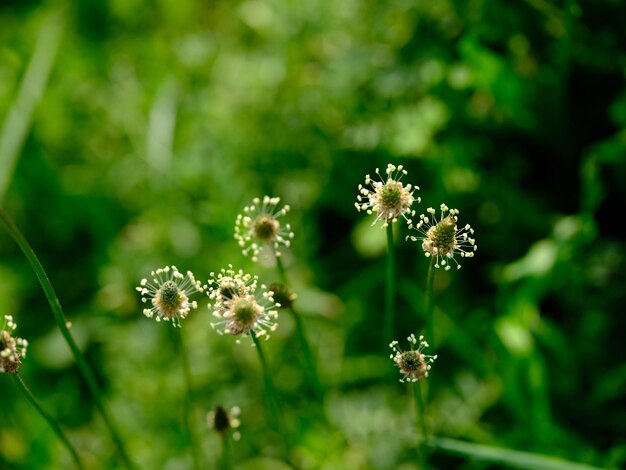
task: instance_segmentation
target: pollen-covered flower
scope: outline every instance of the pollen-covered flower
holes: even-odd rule
[[[415,227],[408,226],[420,232],[422,236],[406,236],[413,241],[421,241],[426,257],[435,256],[435,267],[444,266],[445,271],[450,269],[450,260],[455,262],[458,270],[461,266],[454,256],[457,252],[463,259],[473,257],[477,247],[473,237],[474,231],[468,223],[459,230],[457,223],[459,211],[455,209],[450,209],[444,204],[440,205],[441,215],[438,221],[436,217],[434,208],[427,208],[428,215],[420,214],[420,220]]]
[[[243,208],[243,214],[238,214],[235,226],[235,238],[243,249],[242,253],[246,256],[250,254],[253,261],[257,261],[259,253],[266,246],[272,246],[276,256],[281,256],[281,247],[289,247],[294,234],[289,224],[282,225],[278,219],[290,210],[290,205],[284,205],[281,209],[276,210],[281,198],[277,197],[264,196],[262,200],[258,198],[253,199],[252,204]]]
[[[17,337],[11,336],[17,326],[11,315],[5,315],[0,332],[0,373],[14,374],[18,372],[22,360],[26,355],[28,344],[27,340]]]
[[[237,406],[232,407],[229,412],[226,409],[218,405],[215,409],[207,414],[207,423],[210,428],[222,434],[232,431],[232,436],[235,441],[240,440],[240,433],[236,430],[240,425],[239,414],[240,416],[240,408]]]
[[[203,292],[205,287],[200,282],[196,280],[192,272],[188,271],[185,275],[179,272],[175,266],[167,266],[151,272],[153,278],[151,282],[144,278],[136,289],[142,296],[142,303],[150,302],[152,307],[143,309],[143,314],[150,319],[156,314],[156,321],[171,321],[174,327],[181,327],[180,321],[186,317],[191,309],[197,308],[197,302],[188,300],[190,296],[197,292]]]
[[[378,168],[375,171],[380,181],[375,181],[367,174],[365,180],[365,185],[370,185],[372,190],[360,184],[358,188],[359,192],[355,206],[358,211],[365,211],[369,214],[376,213],[376,218],[371,225],[375,225],[379,220],[383,221],[382,227],[386,227],[391,222],[396,222],[401,215],[410,225],[411,218],[416,213],[410,209],[415,200],[421,203],[421,197],[414,198],[413,193],[420,188],[407,183],[406,187],[399,180],[408,173],[402,165],[396,166],[388,163],[386,171],[386,180],[382,177]]]
[[[260,291],[257,293],[258,283],[258,277],[245,274],[241,271],[235,272],[229,264],[229,269],[223,271],[216,276],[213,272],[209,282],[207,295],[213,302],[209,306],[213,311],[213,316],[219,320],[210,324],[220,334],[227,333],[236,336],[249,334],[253,330],[258,338],[264,336],[268,340],[271,332],[276,331],[277,325],[276,320],[278,316],[277,309],[281,305],[274,301],[273,292],[264,285],[260,285]]]
[[[411,382],[416,382],[427,377],[431,368],[431,364],[437,359],[437,355],[432,356],[423,354],[422,350],[429,346],[422,335],[419,338],[419,347],[415,349],[418,341],[413,333],[407,339],[410,344],[411,349],[407,351],[402,351],[398,345],[398,341],[391,342],[389,346],[394,351],[390,356],[404,377],[400,379],[400,383]]]

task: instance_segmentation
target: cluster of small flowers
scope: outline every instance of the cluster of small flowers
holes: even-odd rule
[[[278,316],[277,309],[282,305],[274,299],[275,293],[290,305],[296,298],[295,293],[285,286],[274,285],[270,288],[258,284],[258,277],[247,274],[240,270],[235,272],[231,264],[227,269],[223,269],[218,273],[211,273],[208,283],[204,285],[195,279],[193,273],[189,271],[184,275],[174,266],[167,266],[151,272],[152,282],[144,278],[136,289],[142,296],[142,302],[152,304],[147,308],[142,311],[147,317],[172,322],[174,326],[181,327],[181,321],[198,305],[196,301],[191,301],[190,296],[197,292],[206,292],[210,300],[209,308],[218,320],[210,324],[220,334],[228,333],[234,336],[249,335],[254,332],[256,336],[268,339],[277,326],[276,320]],[[272,246],[275,256],[281,256],[280,246],[288,247],[294,235],[289,224],[282,226],[278,219],[290,210],[288,205],[276,210],[281,198],[265,196],[261,199],[255,197],[251,205],[244,207],[244,213],[237,216],[235,226],[235,238],[243,248],[244,255],[251,255],[255,262],[261,249],[266,246]]]
[[[277,308],[281,306],[273,300],[274,293],[264,285],[260,285],[260,296],[257,290],[259,277],[246,274],[241,271],[235,272],[230,264],[228,269],[222,269],[218,275],[211,273],[208,289],[208,295],[212,302],[208,307],[213,309],[213,316],[219,320],[210,324],[220,334],[226,333],[236,336],[243,334],[248,336],[252,330],[257,336],[269,339],[270,333],[276,330],[277,326],[276,320],[278,316]]]
[[[422,350],[429,346],[422,335],[419,338],[419,345],[417,349],[413,348],[418,344],[418,340],[413,333],[407,338],[411,349],[407,351],[402,351],[398,345],[398,341],[392,341],[389,346],[394,351],[390,356],[404,377],[399,380],[403,383],[408,382],[417,382],[427,377],[431,368],[431,364],[437,359],[437,355],[432,356],[423,354]]]
[[[405,238],[415,242],[419,241],[426,257],[434,257],[434,267],[449,270],[453,261],[459,270],[461,266],[455,257],[456,253],[462,258],[472,258],[477,249],[472,227],[468,224],[460,229],[457,227],[459,210],[450,208],[445,204],[440,205],[441,214],[438,220],[435,216],[436,212],[431,206],[427,210],[427,215],[421,214],[418,222],[414,226],[412,218],[416,212],[411,207],[414,202],[421,203],[421,198],[414,196],[414,192],[420,188],[410,184],[404,185],[400,180],[408,174],[402,165],[387,164],[386,178],[382,177],[378,168],[375,172],[379,180],[372,179],[368,173],[365,178],[365,186],[359,183],[357,199],[355,206],[358,211],[365,211],[369,214],[377,214],[372,226],[382,220],[382,227],[386,227],[403,217],[407,223],[409,229],[417,231],[420,235],[410,235]],[[423,355],[422,350],[429,345],[420,335],[418,349],[413,348],[418,342],[414,334],[407,338],[411,346],[411,350],[404,352],[398,347],[398,341],[393,341],[390,346],[394,352],[390,357],[399,368],[404,377],[400,381],[416,382],[428,376],[431,365],[438,356]]]
[[[0,332],[0,373],[14,374],[18,372],[22,360],[26,355],[28,344],[28,340],[17,337],[13,337],[12,333],[18,327],[11,315],[5,315]]]
[[[455,262],[458,270],[462,266],[454,257],[458,254],[463,258],[473,257],[477,247],[473,237],[474,231],[468,223],[460,230],[457,226],[459,210],[455,209],[449,209],[445,204],[441,204],[441,216],[438,221],[435,216],[435,210],[431,207],[426,210],[429,215],[421,214],[418,223],[414,226],[412,219],[416,213],[411,207],[414,201],[421,202],[421,198],[412,196],[419,187],[409,184],[405,185],[399,180],[408,174],[402,165],[396,166],[388,163],[386,171],[387,179],[383,179],[377,167],[376,172],[380,181],[374,180],[367,174],[365,180],[365,186],[369,185],[371,189],[359,184],[357,199],[355,206],[358,211],[365,211],[369,214],[376,214],[376,218],[371,225],[375,225],[379,220],[383,221],[382,227],[387,227],[391,223],[397,222],[401,215],[406,221],[409,229],[417,230],[421,235],[408,235],[407,239],[413,241],[421,241],[425,256],[435,258],[435,268],[444,267],[445,271],[450,269],[450,261]]]
[[[218,273],[211,272],[207,285],[197,281],[191,270],[183,274],[174,266],[166,266],[151,272],[152,280],[142,279],[136,290],[141,294],[142,303],[150,303],[150,307],[143,309],[144,316],[170,322],[178,328],[191,310],[197,308],[197,302],[189,300],[192,294],[205,292],[210,300],[209,307],[217,321],[209,323],[220,334],[227,333],[234,336],[251,335],[268,339],[277,327],[278,308],[282,305],[274,300],[274,295],[280,296],[289,307],[295,300],[296,294],[286,286],[275,284],[268,289],[264,284],[259,285],[257,276],[234,270],[232,264]],[[265,196],[262,200],[256,197],[250,206],[244,207],[244,213],[237,216],[235,226],[235,238],[243,249],[243,255],[252,255],[252,260],[256,262],[263,247],[271,246],[276,257],[282,256],[281,247],[289,247],[294,234],[289,224],[281,225],[278,219],[291,209],[288,205],[276,210],[281,198]],[[208,425],[223,434],[239,426],[239,407],[234,407],[228,413],[223,407],[219,406],[207,415]],[[233,439],[239,440],[239,432],[233,431]]]

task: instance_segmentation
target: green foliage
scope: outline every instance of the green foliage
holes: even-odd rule
[[[144,318],[135,286],[155,268],[173,264],[203,280],[229,264],[257,274],[266,285],[280,280],[272,263],[254,264],[242,254],[233,237],[236,214],[255,197],[278,196],[292,208],[285,218],[296,234],[283,259],[324,390],[320,398],[304,368],[296,317],[281,311],[278,331],[263,345],[286,434],[272,430],[264,403],[264,377],[255,349],[214,333],[206,298],[196,295],[199,307],[182,322],[192,379],[190,419],[206,462],[217,462],[221,452],[220,436],[206,426],[206,414],[217,405],[241,407],[241,441],[231,443],[233,463],[243,469],[279,468],[417,469],[418,430],[411,412],[411,390],[398,383],[398,370],[381,347],[385,298],[385,234],[353,206],[364,175],[391,162],[409,170],[405,181],[421,187],[418,214],[445,202],[475,229],[479,251],[457,271],[436,271],[433,297],[437,360],[427,381],[426,421],[432,434],[430,462],[434,468],[494,468],[526,462],[534,468],[621,467],[626,461],[626,415],[620,401],[626,384],[622,312],[626,234],[618,218],[626,177],[626,45],[623,2],[469,1],[309,1],[262,0],[199,2],[188,0],[2,2],[0,18],[0,200],[38,255],[71,323],[76,343],[95,372],[105,402],[133,461],[141,468],[190,468],[192,460],[182,413],[186,394],[177,330]],[[0,315],[12,314],[31,346],[20,373],[38,400],[58,421],[88,468],[118,468],[115,448],[94,399],[60,333],[34,272],[8,233],[0,229]],[[0,468],[71,468],[71,457],[6,376],[0,379]],[[406,241],[407,225],[395,224],[395,339],[425,332],[427,318],[423,307],[428,263],[418,243]]]

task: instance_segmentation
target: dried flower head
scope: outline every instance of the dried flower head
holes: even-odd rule
[[[151,282],[144,278],[136,289],[142,296],[142,302],[150,302],[153,307],[142,310],[145,316],[151,319],[156,314],[156,321],[171,321],[174,327],[181,327],[180,321],[186,317],[191,309],[197,308],[197,302],[188,300],[190,296],[197,292],[203,292],[205,288],[200,282],[195,279],[193,273],[189,271],[184,275],[174,266],[167,266],[151,272],[153,278]]]
[[[27,340],[17,337],[11,336],[17,326],[11,315],[5,315],[0,332],[0,373],[14,374],[18,372],[22,360],[26,355],[28,344]]]
[[[410,382],[416,382],[427,377],[431,368],[431,364],[437,359],[437,355],[431,356],[423,354],[422,350],[429,346],[422,335],[419,337],[419,345],[417,349],[414,348],[418,341],[413,333],[407,339],[410,344],[411,350],[403,352],[398,345],[398,341],[394,341],[389,345],[393,352],[390,357],[398,367],[403,376],[400,380],[401,383]]]
[[[459,230],[457,224],[459,211],[455,209],[450,209],[444,204],[440,204],[441,215],[439,221],[435,216],[435,211],[432,207],[427,209],[428,215],[420,214],[420,220],[415,227],[408,226],[422,233],[422,236],[406,236],[413,241],[421,241],[426,257],[435,256],[435,267],[444,266],[445,271],[450,269],[449,260],[455,261],[457,269],[461,268],[460,263],[454,257],[457,252],[463,258],[473,257],[477,247],[473,237],[474,231],[468,223]]]
[[[274,294],[264,285],[260,285],[260,292],[257,292],[258,284],[258,277],[246,274],[241,271],[235,272],[230,264],[228,269],[223,270],[216,276],[213,272],[209,281],[207,294],[212,301],[208,307],[213,309],[213,316],[220,320],[211,323],[212,327],[220,334],[226,333],[236,336],[249,335],[252,330],[259,337],[265,336],[268,340],[270,335],[277,327],[276,321],[278,314],[276,310],[281,305],[274,301]]]
[[[421,203],[421,197],[414,198],[413,193],[420,188],[407,183],[406,187],[400,182],[401,178],[407,174],[407,172],[402,165],[396,166],[388,163],[386,171],[386,180],[382,177],[378,168],[375,171],[380,181],[376,181],[371,178],[369,174],[365,177],[365,185],[369,185],[373,189],[369,189],[359,183],[359,192],[355,206],[358,211],[365,211],[369,214],[376,213],[377,215],[372,225],[375,225],[379,220],[383,221],[382,227],[386,227],[391,222],[396,222],[401,215],[410,225],[411,220],[410,217],[414,216],[415,212],[411,210],[411,206],[415,200]]]
[[[232,436],[235,441],[240,440],[240,433],[236,430],[240,425],[239,414],[240,416],[240,408],[236,406],[232,407],[228,413],[222,406],[218,406],[207,414],[207,423],[210,428],[215,430],[221,434],[224,434],[230,431],[233,431]]]
[[[290,205],[285,205],[277,211],[277,206],[280,201],[279,197],[264,196],[262,200],[258,198],[253,199],[252,204],[243,208],[243,214],[238,214],[235,226],[235,238],[243,249],[242,251],[245,256],[252,254],[252,261],[257,261],[258,255],[265,246],[272,246],[276,256],[281,256],[281,247],[289,247],[294,235],[289,224],[281,225],[278,219],[290,210]]]
[[[298,296],[292,289],[285,285],[280,283],[274,283],[270,285],[269,289],[273,292],[273,296],[275,300],[280,306],[282,308],[291,308],[296,300]]]

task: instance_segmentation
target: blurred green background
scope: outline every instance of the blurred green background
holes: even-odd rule
[[[152,270],[171,263],[203,280],[229,263],[257,274],[268,284],[277,278],[272,264],[255,265],[242,256],[232,234],[236,215],[254,196],[275,195],[293,207],[285,218],[297,233],[285,262],[326,389],[323,399],[313,399],[307,387],[291,318],[282,314],[278,331],[265,345],[288,431],[285,436],[268,430],[260,368],[254,348],[214,334],[205,299],[182,325],[192,360],[194,417],[207,462],[214,464],[221,452],[219,437],[206,427],[205,414],[218,404],[242,407],[241,441],[235,444],[234,460],[243,468],[278,468],[280,442],[291,443],[290,463],[304,469],[417,469],[416,434],[408,390],[380,342],[384,293],[385,232],[354,208],[358,184],[377,167],[401,163],[410,171],[405,181],[421,187],[418,213],[443,202],[460,210],[460,223],[474,226],[479,252],[457,272],[436,272],[436,361],[429,379],[428,421],[435,435],[551,455],[604,468],[618,468],[626,462],[625,225],[620,219],[626,197],[626,7],[621,0],[432,1],[280,0],[215,1],[165,0],[1,1],[0,6],[0,200],[37,252],[73,325],[72,331],[97,374],[113,416],[138,467],[148,469],[190,468],[190,454],[180,427],[184,392],[180,361],[171,326],[145,319],[135,285]],[[108,433],[54,321],[34,273],[6,230],[0,230],[0,314],[12,314],[31,346],[20,373],[47,409],[56,416],[90,468],[117,468],[117,458]],[[0,380],[0,469],[70,469],[69,455],[5,375]],[[397,339],[424,330],[423,297],[427,264],[418,244],[405,242],[406,226],[397,225],[398,266]],[[431,458],[434,468],[482,469],[502,467],[435,450]]]

